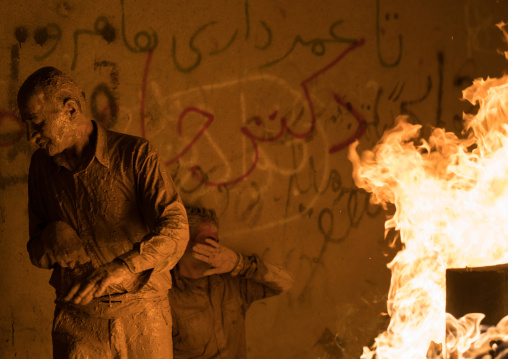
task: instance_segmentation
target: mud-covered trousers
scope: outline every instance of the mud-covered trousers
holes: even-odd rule
[[[54,359],[173,359],[172,334],[172,321],[169,303],[167,301],[142,303],[146,307],[138,313],[113,319],[92,317],[56,306],[52,332],[53,350]]]

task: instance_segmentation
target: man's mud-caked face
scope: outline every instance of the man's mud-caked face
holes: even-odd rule
[[[206,243],[206,239],[211,239],[219,243],[218,230],[216,225],[210,222],[204,222],[199,224],[196,228],[192,228],[190,231],[190,238],[193,242],[203,244],[210,245]]]
[[[57,104],[52,99],[48,99],[41,91],[31,96],[28,101],[25,108],[21,112],[22,118],[27,127],[27,139],[34,143],[46,152],[49,156],[53,156],[73,146],[75,140],[76,124],[72,123],[71,112],[64,104]]]
[[[219,243],[218,229],[216,225],[210,222],[202,222],[197,225],[190,228],[190,239],[186,249],[186,253],[191,253],[194,245],[198,244],[211,245],[206,242],[206,239],[211,239]]]

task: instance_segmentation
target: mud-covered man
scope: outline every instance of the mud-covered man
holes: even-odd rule
[[[187,207],[190,235],[190,239],[185,253],[177,265],[172,271],[174,282],[173,288],[169,292],[169,299],[173,316],[173,342],[175,359],[192,358],[204,359],[208,358],[239,359],[246,358],[247,352],[245,329],[245,317],[247,309],[254,301],[274,296],[290,289],[294,282],[293,276],[283,268],[266,262],[256,255],[249,256],[237,253],[225,246],[219,244],[218,221],[214,210],[200,207]]]
[[[106,130],[90,118],[82,92],[69,76],[54,67],[44,67],[31,74],[22,85],[18,93],[18,106],[22,120],[27,125],[27,139],[39,147],[31,157],[28,182],[29,202],[29,241],[27,246],[31,262],[38,267],[53,270],[50,283],[56,290],[56,306],[52,333],[54,358],[172,358],[172,343],[166,340],[171,331],[171,317],[167,301],[167,292],[171,285],[170,271],[184,253],[188,239],[188,228],[186,212],[172,180],[165,170],[156,151],[149,142],[141,138]]]

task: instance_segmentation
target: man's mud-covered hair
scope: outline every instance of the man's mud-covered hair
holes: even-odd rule
[[[188,218],[189,226],[190,229],[195,228],[199,224],[205,222],[209,222],[214,224],[217,228],[219,227],[218,220],[215,210],[209,208],[190,206],[185,206]]]
[[[44,67],[37,70],[28,77],[23,83],[18,91],[17,100],[18,107],[22,112],[26,107],[27,103],[31,96],[42,91],[47,98],[54,101],[59,105],[63,105],[69,98],[77,102],[80,112],[83,112],[86,106],[86,102],[81,90],[73,80],[66,74],[57,68],[51,67]]]

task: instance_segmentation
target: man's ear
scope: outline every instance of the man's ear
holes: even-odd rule
[[[64,110],[65,111],[69,113],[71,118],[75,116],[75,115],[79,113],[79,106],[75,100],[71,99],[65,99],[63,104]]]

